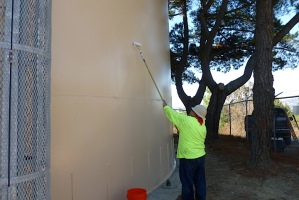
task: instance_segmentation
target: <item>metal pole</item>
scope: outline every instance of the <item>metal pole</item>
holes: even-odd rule
[[[248,116],[247,104],[248,100],[247,97],[245,103],[246,107],[245,111],[246,121],[246,136],[247,142],[249,140],[248,135],[248,118],[247,114]]]
[[[276,140],[276,136],[275,125],[275,121],[276,115],[274,112],[273,126],[274,135],[273,133],[274,137],[274,151],[276,152],[277,151]]]
[[[229,107],[229,115],[230,129],[230,136],[231,134],[231,105],[234,101],[234,98],[231,102],[230,100]]]
[[[252,94],[248,96],[247,96],[245,100],[246,107],[246,111],[245,116],[249,115],[248,114],[248,107],[247,109],[248,105],[248,100],[252,95]],[[246,138],[248,142],[249,140],[248,134],[249,136],[248,127],[248,117],[246,117]],[[253,134],[251,130],[251,140],[252,138],[252,134]],[[251,125],[254,126],[254,124]]]
[[[230,129],[230,137],[231,135],[231,104],[229,104],[229,115]]]
[[[8,188],[10,187],[11,183],[11,125],[12,115],[11,117],[12,109],[12,71],[13,53],[13,34],[14,26],[13,28],[14,22],[13,23],[14,17],[14,0],[12,0],[12,9],[11,28],[11,39],[9,56],[10,68],[9,88],[9,114],[8,135],[8,169],[7,173],[8,173],[7,177],[8,181]],[[10,194],[10,192],[7,193]]]
[[[274,111],[273,120],[273,134],[274,138],[273,136],[274,142],[273,140],[274,144],[273,142],[274,146],[274,151],[277,152],[277,144],[276,141],[277,143],[276,138],[276,128],[274,127],[276,127],[275,123],[276,119],[275,121],[276,117],[276,113]],[[281,94],[284,92],[281,92],[276,95],[275,94],[275,98]]]

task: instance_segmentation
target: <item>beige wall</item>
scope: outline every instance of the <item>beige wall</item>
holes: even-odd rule
[[[121,200],[126,199],[126,191],[133,187],[143,187],[149,192],[161,184],[173,172],[173,150],[172,127],[164,115],[162,108],[162,103],[137,49],[131,43],[135,41],[143,44],[141,49],[164,98],[170,103],[171,99],[168,27],[168,9],[166,0],[112,0],[108,1],[98,0],[53,0],[52,17],[52,32],[51,125],[51,195],[53,200]]]

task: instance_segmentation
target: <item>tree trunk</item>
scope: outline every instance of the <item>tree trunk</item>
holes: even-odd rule
[[[254,78],[253,97],[254,111],[253,115],[255,120],[254,121],[252,144],[251,152],[248,164],[249,167],[267,168],[272,164],[270,156],[270,138],[273,127],[273,117],[274,95],[272,67],[272,62],[273,58],[272,51],[273,43],[272,45],[273,31],[273,13],[272,0],[257,0],[257,17],[255,38],[256,42],[256,52],[254,71]]]
[[[217,138],[218,140],[219,125],[220,117],[223,106],[227,95],[225,93],[224,88],[220,87],[221,88],[217,87],[213,90],[210,100],[209,105],[207,111],[206,121],[207,135],[207,140],[210,142],[215,141]]]

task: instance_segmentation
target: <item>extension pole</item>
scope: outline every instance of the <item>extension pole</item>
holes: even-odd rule
[[[158,92],[161,99],[162,100],[164,100],[156,83],[149,68],[143,55],[140,49],[138,48],[142,45],[140,43],[134,42],[133,44],[139,51],[141,57],[145,65],[152,80]]]

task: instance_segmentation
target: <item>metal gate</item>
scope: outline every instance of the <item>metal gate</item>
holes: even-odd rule
[[[50,77],[51,45],[51,0],[0,0],[0,200],[35,200],[50,199]]]

